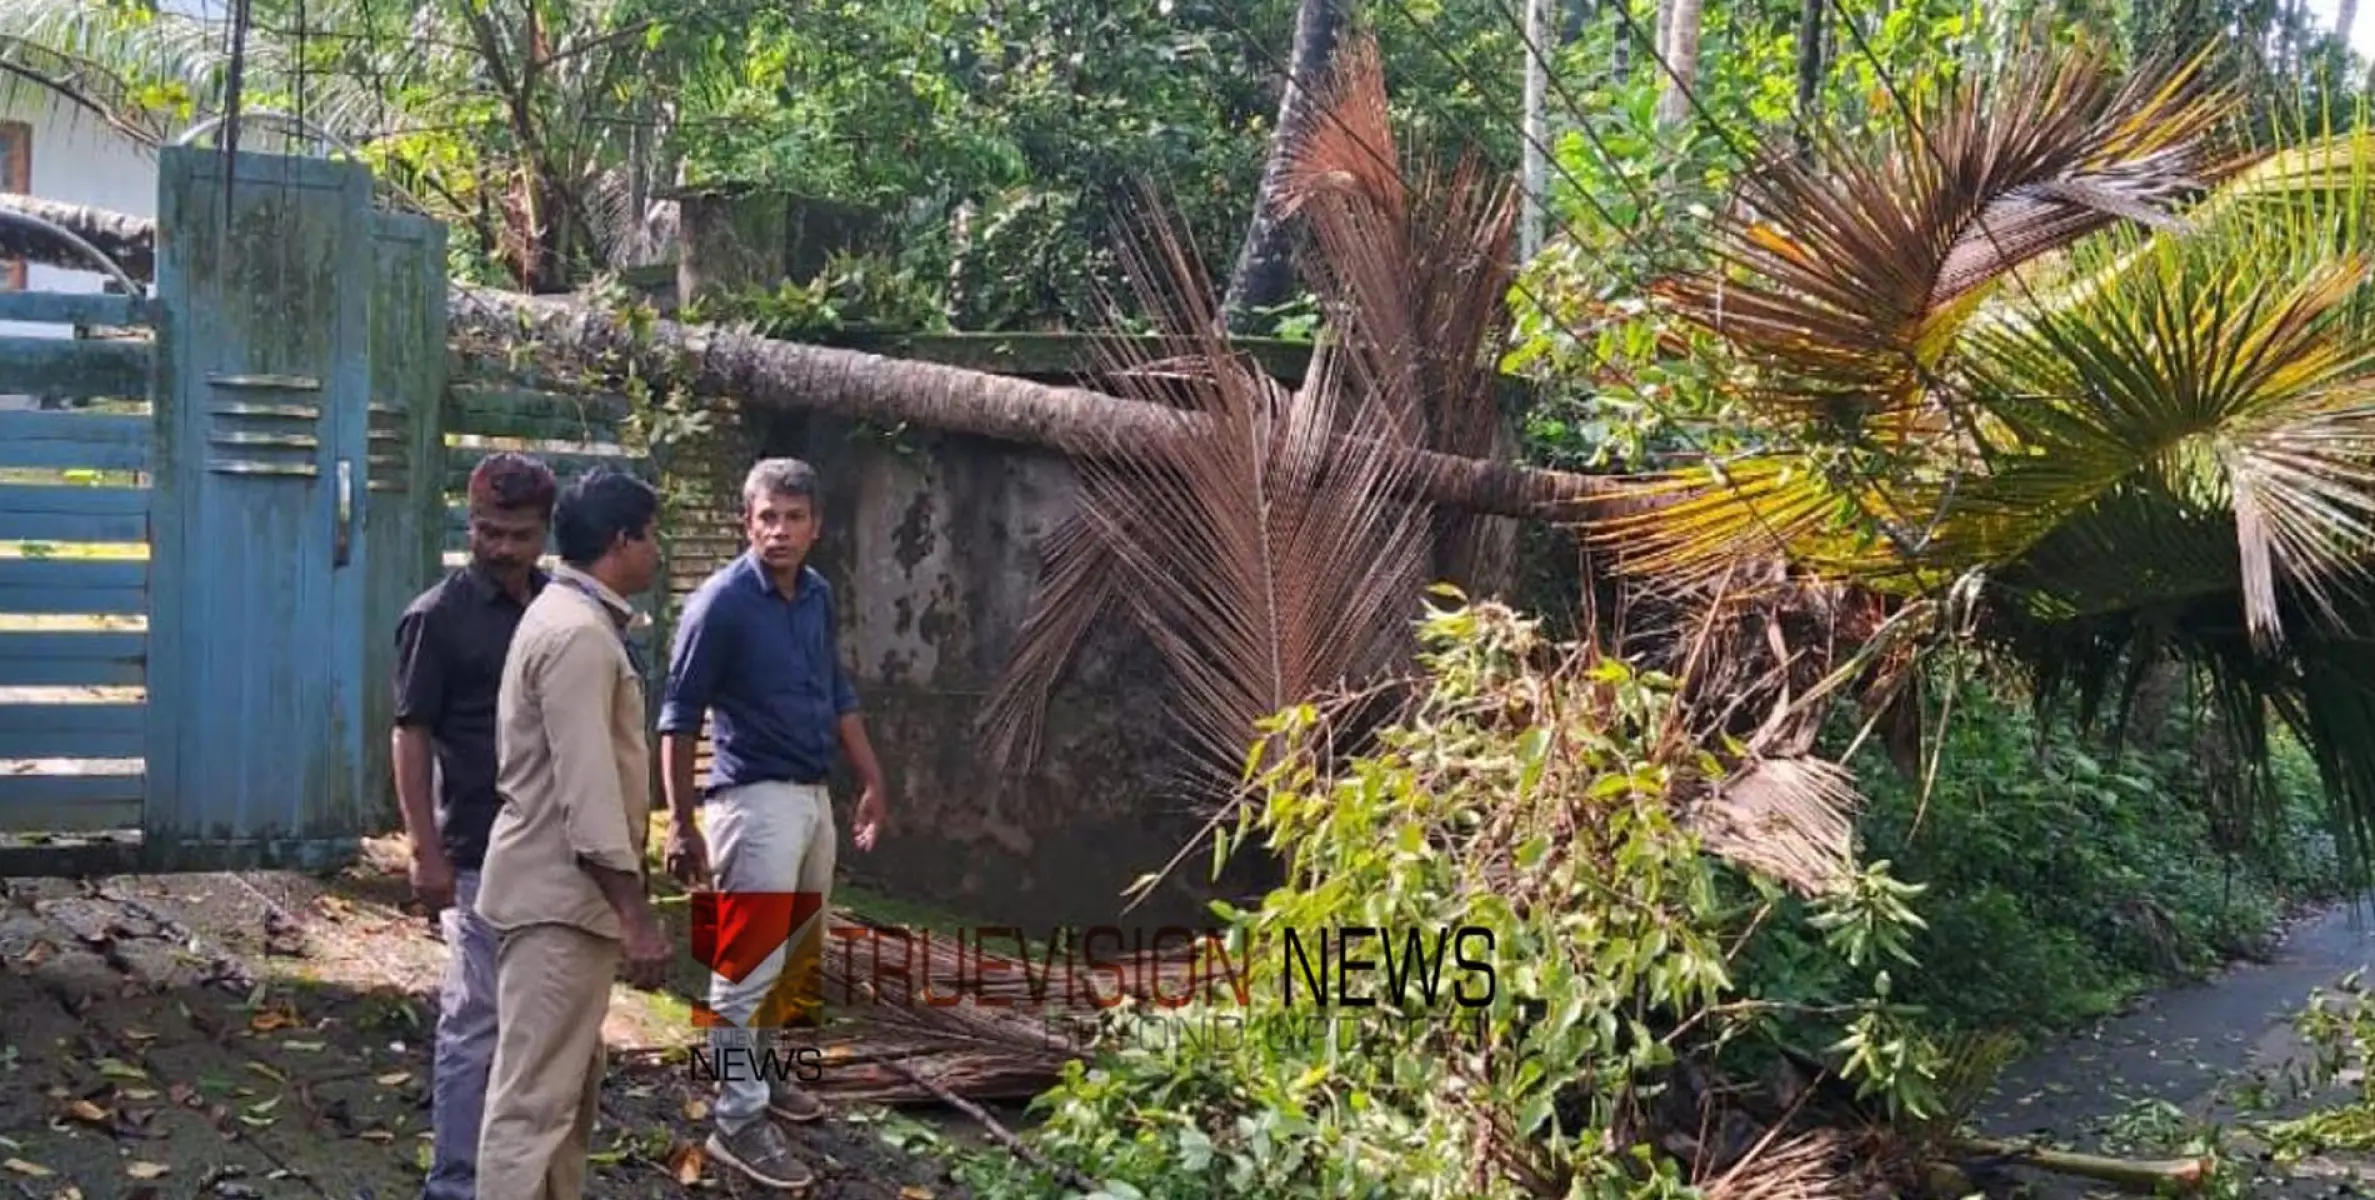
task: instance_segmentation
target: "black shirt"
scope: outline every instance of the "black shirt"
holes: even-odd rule
[[[437,779],[436,818],[444,848],[456,869],[478,869],[484,860],[489,832],[497,810],[496,707],[505,658],[525,606],[474,564],[455,571],[416,598],[403,613],[396,630],[395,723],[427,730],[433,739]],[[531,597],[549,581],[539,569],[530,574]]]

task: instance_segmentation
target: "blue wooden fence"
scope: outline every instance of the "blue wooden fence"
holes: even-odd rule
[[[126,295],[0,293],[0,321],[52,326],[59,337],[0,337],[0,389],[19,407],[0,412],[0,829],[92,834],[140,827],[146,791],[147,685],[150,482],[155,452],[149,390],[152,344],[137,334],[149,324],[151,306]],[[77,339],[76,330],[110,330],[122,336]]]

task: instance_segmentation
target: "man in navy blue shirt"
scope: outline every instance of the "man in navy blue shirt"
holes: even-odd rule
[[[804,1189],[814,1176],[793,1157],[783,1133],[766,1116],[806,1122],[822,1114],[821,1104],[787,1077],[764,1079],[749,1056],[757,1026],[778,1022],[780,1014],[762,1011],[795,946],[820,943],[836,856],[836,832],[826,784],[837,750],[846,756],[862,790],[853,815],[853,844],[870,851],[885,824],[886,789],[858,710],[858,698],[838,654],[834,597],[824,577],[805,562],[821,528],[815,472],[803,461],[778,457],[755,464],[742,489],[749,551],[708,578],[686,601],[679,623],[659,722],[663,786],[671,815],[665,865],[690,886],[709,875],[713,850],[717,892],[801,897],[806,924],[739,981],[713,972],[709,997],[720,1089],[708,1154],[768,1187]],[[711,771],[705,794],[695,791],[694,754],[705,716],[713,718]],[[705,808],[706,837],[693,818],[696,804]]]

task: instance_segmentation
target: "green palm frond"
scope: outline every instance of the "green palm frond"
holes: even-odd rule
[[[2375,223],[2375,136],[2356,133],[2239,150],[2215,145],[2211,130],[2230,103],[2193,87],[2189,68],[2111,82],[2085,57],[2036,54],[1996,86],[1966,86],[1921,120],[1928,136],[1886,132],[1858,151],[1833,146],[1810,166],[1784,164],[1749,184],[1751,211],[1727,228],[1725,267],[1668,287],[1683,316],[1712,330],[1734,349],[1767,450],[1756,458],[1627,481],[1621,515],[1593,531],[1623,571],[1685,588],[1753,558],[1786,562],[1790,574],[1902,598],[1965,577],[1985,580],[1983,635],[2031,666],[2040,698],[2076,693],[2089,720],[2107,702],[2123,710],[2148,665],[2174,658],[2200,671],[2245,763],[2265,771],[2271,720],[2282,720],[2309,744],[2326,778],[2337,833],[2357,863],[2375,859],[2375,583]],[[2268,787],[2237,790],[2265,818]]]
[[[157,110],[170,93],[137,85],[105,65],[61,53],[11,34],[0,33],[0,102],[17,103],[33,92],[64,100],[69,121],[92,118],[151,148],[164,142],[170,131],[167,115]]]
[[[2095,59],[2076,55],[2032,55],[2001,80],[1970,81],[1932,111],[1916,114],[1873,149],[1830,145],[1809,164],[1785,149],[1743,176],[1740,212],[1719,228],[1720,267],[1671,281],[1660,292],[1681,315],[1728,340],[1755,364],[1756,382],[1746,398],[1781,422],[1885,423],[1931,412],[1931,377],[1964,320],[2018,267],[2121,221],[2169,225],[2176,207],[2242,165],[2213,154],[2209,135],[2233,109],[2234,97],[2199,87],[2199,62],[2115,82]]]
[[[1848,486],[1797,455],[1769,454],[1685,467],[1663,475],[1626,481],[1625,490],[1634,512],[1597,523],[1586,531],[1587,538],[1613,552],[1616,567],[1625,574],[1665,580],[1679,587],[1701,587],[1739,562],[1771,556],[1783,558],[1816,577],[1869,577],[1901,565],[1900,557],[1856,532],[1865,525],[1851,517],[1881,506],[1884,500],[1867,489]]]
[[[2241,255],[2262,239],[2205,235],[2159,242],[2124,274],[2080,304],[1975,332],[1962,350],[1973,403],[2010,432],[2017,455],[1971,488],[1973,510],[2020,518],[2034,534],[2007,576],[2079,614],[2128,606],[2138,594],[2199,594],[2240,587],[2253,635],[2271,647],[2281,636],[2278,588],[2295,587],[2323,613],[2334,614],[2333,584],[2364,573],[2366,547],[2375,544],[2375,340],[2352,310],[2366,291],[2370,264],[2356,254]]]
[[[2375,134],[2319,135],[2265,154],[2236,156],[2247,163],[2182,215],[2182,227],[2143,234],[2116,229],[2060,252],[2049,278],[2030,278],[2022,288],[1997,291],[1973,314],[1965,334],[1997,327],[2030,313],[2062,311],[2091,301],[2168,242],[2205,236],[2221,242],[2220,253],[2257,262],[2270,253],[2285,259],[2328,254],[2333,246],[2359,246],[2375,227],[2370,225],[2369,199],[2375,197]]]

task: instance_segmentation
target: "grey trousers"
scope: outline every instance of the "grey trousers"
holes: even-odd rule
[[[774,1018],[761,1009],[786,968],[789,948],[805,945],[811,954],[821,951],[836,859],[836,831],[826,787],[764,781],[718,791],[704,802],[703,823],[712,856],[716,890],[725,893],[811,893],[817,898],[814,916],[739,983],[713,973],[709,991],[709,1007],[729,1025],[711,1028],[709,1041],[717,1052],[720,1093],[714,1113],[722,1128],[732,1131],[766,1114],[774,1084],[789,1080],[767,1078],[745,1054],[727,1053],[729,1047],[756,1048],[775,1031],[749,1028],[755,1017],[763,1025]],[[814,958],[793,968],[815,969]]]
[[[477,870],[456,871],[456,905],[440,914],[450,959],[439,987],[439,1009],[434,1042],[432,1073],[433,1160],[422,1193],[423,1200],[477,1200],[476,1159],[489,1073],[496,1048],[497,1019],[496,974],[499,935],[474,913],[480,878]]]

